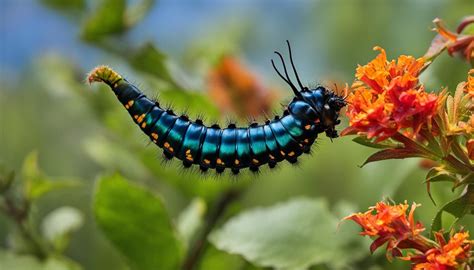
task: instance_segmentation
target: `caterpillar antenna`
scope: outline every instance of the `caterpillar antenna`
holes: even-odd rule
[[[280,77],[282,79],[289,85],[290,85],[292,89],[296,96],[301,97],[301,96],[300,92],[296,89],[294,85],[285,78],[276,67],[274,62],[272,58],[271,62],[273,67],[277,73]]]
[[[305,90],[307,88],[303,86],[301,82],[296,69],[294,64],[292,56],[292,52],[290,44],[291,43],[287,40],[286,40],[288,47],[289,54],[290,60],[292,67],[293,70],[299,86],[300,86],[301,90]]]
[[[278,55],[281,60],[284,70],[286,76],[286,80],[285,81],[289,84],[292,89],[294,93],[297,97],[301,97],[301,94],[296,87],[291,81],[288,74],[284,60],[282,56],[278,51],[274,51],[274,53]],[[281,74],[280,75],[283,79],[283,76]]]

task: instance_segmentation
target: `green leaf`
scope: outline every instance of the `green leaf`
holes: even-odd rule
[[[172,90],[160,91],[160,99],[168,101],[178,108],[186,108],[187,113],[193,115],[197,115],[205,113],[207,119],[219,119],[220,113],[218,109],[214,103],[210,101],[208,96],[204,94],[199,92],[189,91],[181,91],[178,89]]]
[[[444,211],[451,214],[456,218],[455,222],[467,214],[474,214],[474,185],[468,185],[461,196],[447,203],[440,208],[433,220],[431,227],[431,233],[439,231],[443,228],[442,225],[442,216]]]
[[[66,1],[62,0],[41,0],[41,3],[50,8],[55,9],[59,11],[70,12],[75,12],[84,10],[86,4],[85,0],[70,0]]]
[[[149,12],[152,8],[156,1],[154,0],[142,0],[132,6],[128,7],[125,14],[126,25],[130,27],[136,24],[142,20]]]
[[[12,170],[7,169],[3,164],[0,164],[0,194],[8,190],[13,182],[13,181],[15,177],[15,172]]]
[[[249,268],[245,268],[245,265],[248,264],[243,258],[237,255],[230,254],[223,251],[217,249],[213,246],[209,245],[205,250],[201,257],[198,269],[201,270],[215,269],[236,270],[243,270]]]
[[[61,189],[66,188],[76,187],[80,185],[79,181],[73,180],[63,180],[53,181],[45,179],[37,179],[30,183],[32,184],[27,186],[26,197],[30,200],[35,200],[39,198],[47,193],[52,191]]]
[[[413,157],[423,157],[428,158],[427,156],[423,154],[409,149],[403,148],[397,148],[395,149],[387,149],[379,151],[371,155],[361,166],[364,166],[369,163],[377,161],[392,159],[403,159]]]
[[[183,253],[182,245],[179,241],[170,219],[160,199],[147,190],[131,184],[119,175],[103,177],[99,180],[97,187],[93,209],[96,221],[106,236],[127,259],[131,268],[143,270],[152,269],[177,269],[181,260]]]
[[[122,171],[127,172],[127,175],[136,179],[144,179],[150,176],[149,171],[137,158],[134,154],[121,144],[100,136],[97,136],[86,139],[84,143],[85,150],[88,155],[99,164],[108,170],[117,171]],[[154,158],[155,163],[156,165],[156,156]]]
[[[132,66],[136,69],[154,76],[174,86],[177,86],[176,82],[173,79],[166,65],[166,55],[163,53],[150,42],[147,42],[138,49],[128,53],[128,58]]]
[[[450,172],[444,170],[440,170],[436,168],[432,168],[428,173],[426,176],[426,178],[425,182],[456,182],[457,180],[456,176],[451,174],[450,173]]]
[[[126,0],[101,0],[95,8],[94,6],[94,11],[85,22],[82,28],[82,38],[87,41],[95,42],[106,36],[113,34],[123,33],[126,29],[124,17],[126,6]]]
[[[431,183],[440,182],[451,182],[455,184],[459,182],[455,175],[453,175],[449,172],[445,170],[440,168],[435,167],[431,169],[430,170],[426,176],[426,178],[425,182],[427,186],[427,191],[430,198],[432,202],[436,205],[436,203],[432,195],[431,190]]]
[[[206,204],[204,200],[200,198],[194,198],[191,202],[183,211],[179,216],[177,224],[178,224],[178,231],[180,235],[186,244],[189,244],[195,234],[204,222],[204,216],[206,212]]]
[[[361,145],[373,148],[381,149],[392,148],[397,147],[397,145],[392,144],[392,145],[377,143],[375,143],[365,137],[355,137],[352,141],[357,143]]]
[[[70,237],[73,232],[78,230],[83,225],[84,221],[84,217],[82,213],[78,210],[74,208],[66,206],[63,206],[52,211],[43,219],[42,224],[42,231],[43,235],[52,245],[57,251],[61,252],[65,250],[69,243]]]
[[[22,171],[22,175],[24,183],[24,190],[25,196],[29,201],[35,200],[47,193],[54,190],[71,187],[75,187],[80,185],[80,181],[73,179],[64,179],[62,180],[58,179],[53,181],[43,174],[38,165],[38,154],[35,150],[26,157],[23,166]]]
[[[43,261],[41,261],[35,257],[28,255],[20,255],[4,250],[0,249],[0,269],[23,270],[80,270],[81,268],[78,264],[66,258],[60,257],[50,257]]]
[[[30,178],[36,178],[40,177],[42,173],[40,171],[38,163],[38,152],[34,151],[28,154],[23,162],[22,173],[23,178],[29,179]]]
[[[344,245],[351,241],[351,236],[341,238],[337,231],[338,219],[329,212],[325,201],[306,198],[298,198],[274,206],[249,210],[231,219],[220,229],[211,234],[209,239],[217,248],[232,254],[239,254],[249,261],[258,266],[282,269],[304,269],[317,264],[329,264],[341,266],[346,263]]]

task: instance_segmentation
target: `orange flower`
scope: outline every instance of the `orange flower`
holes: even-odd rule
[[[350,126],[343,131],[343,135],[352,134],[366,135],[370,139],[375,137],[377,142],[385,140],[401,130],[412,136],[416,136],[424,124],[429,124],[437,109],[438,95],[426,93],[423,86],[419,84],[418,77],[425,64],[425,60],[421,58],[417,59],[411,56],[401,56],[396,60],[387,61],[385,50],[376,46],[373,50],[380,50],[379,55],[365,66],[359,66],[356,71],[357,80],[352,86],[353,91],[347,98],[349,105],[346,113],[350,120]]]
[[[356,213],[344,218],[344,220],[352,220],[359,224],[363,230],[360,234],[376,238],[370,246],[370,251],[373,252],[379,247],[387,243],[386,252],[388,259],[395,257],[412,262],[412,269],[419,270],[455,270],[459,266],[466,266],[471,258],[471,249],[474,241],[469,240],[469,233],[462,231],[453,235],[447,244],[441,232],[435,232],[436,242],[429,239],[420,234],[424,231],[424,226],[420,223],[414,221],[414,211],[417,205],[413,203],[407,217],[407,211],[409,207],[407,203],[395,205],[390,205],[383,202],[378,202],[375,207],[370,207],[368,211],[364,213]],[[409,250],[408,255],[404,256],[402,253],[402,249]],[[464,269],[472,269],[470,268],[461,268]]]
[[[241,117],[254,116],[258,116],[264,113],[270,112],[274,100],[276,96],[275,92],[262,86],[255,75],[239,62],[237,58],[230,56],[224,56],[214,69],[210,71],[207,82],[210,94],[223,113],[233,112]]]
[[[431,248],[423,254],[414,256],[409,258],[414,264],[412,269],[419,270],[456,270],[460,266],[468,262],[473,241],[469,240],[469,232],[460,232],[453,235],[447,244],[441,232],[435,233],[437,244],[438,242],[439,247]]]
[[[344,134],[348,134],[350,130],[357,132],[363,129],[369,139],[370,138],[377,136],[382,140],[391,136],[397,131],[397,125],[394,120],[390,116],[393,111],[393,104],[385,102],[385,94],[377,94],[362,85],[356,88],[349,98],[350,102],[349,108],[346,112],[350,119],[350,127],[344,130]]]
[[[355,213],[343,219],[346,220],[352,220],[359,224],[363,230],[360,234],[373,237],[377,237],[372,244],[370,248],[372,253],[379,247],[387,242],[387,256],[401,256],[400,249],[409,247],[418,249],[422,251],[426,251],[430,248],[425,239],[419,235],[425,229],[422,224],[414,221],[414,211],[417,205],[413,204],[408,215],[406,213],[409,207],[407,203],[396,205],[390,205],[383,202],[378,202],[375,207],[370,207],[368,211],[364,213]]]
[[[425,63],[423,58],[416,59],[411,56],[407,56],[403,55],[399,57],[397,61],[393,60],[389,62],[387,60],[386,53],[384,49],[378,46],[373,48],[381,53],[373,60],[364,66],[359,66],[356,70],[356,77],[368,85],[379,94],[390,87],[397,86],[404,89],[409,89],[415,87],[418,83],[418,76]]]
[[[470,99],[474,99],[474,69],[472,69],[468,72],[468,76],[467,81],[464,87],[464,91],[472,98]]]

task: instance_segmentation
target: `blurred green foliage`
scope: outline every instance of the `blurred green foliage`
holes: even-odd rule
[[[430,202],[423,184],[424,174],[416,159],[379,162],[358,168],[372,151],[352,142],[350,138],[340,138],[332,142],[322,137],[314,148],[314,155],[303,157],[299,166],[283,165],[273,171],[264,169],[258,177],[244,173],[237,179],[229,176],[217,177],[183,169],[175,162],[163,164],[154,146],[146,147],[146,139],[105,86],[92,89],[84,83],[85,71],[67,55],[51,53],[37,56],[18,82],[5,84],[0,93],[1,122],[0,158],[6,162],[6,167],[19,171],[26,155],[21,181],[14,180],[12,195],[16,200],[32,202],[32,208],[27,211],[27,228],[13,219],[0,219],[0,237],[4,239],[0,253],[0,269],[176,269],[183,265],[189,269],[265,269],[269,267],[287,269],[398,269],[408,266],[399,262],[387,263],[382,252],[370,256],[366,239],[356,237],[355,226],[343,223],[337,230],[338,220],[353,211],[360,211],[384,198],[413,201],[424,205],[417,212],[418,218],[427,225],[438,207]],[[223,54],[251,50],[256,55],[263,49],[269,53],[259,57],[267,59],[273,49],[285,39],[265,41],[258,33],[258,18],[244,17],[234,26],[219,23],[219,17],[204,37],[190,43],[181,59],[172,59],[152,41],[129,38],[129,31],[142,21],[156,2],[150,0],[136,1],[114,0],[88,1],[67,1],[41,0],[43,4],[59,14],[67,15],[77,27],[78,41],[97,48],[101,56],[96,63],[114,65],[151,96],[159,94],[161,104],[172,104],[176,110],[186,110],[193,118],[200,114],[217,121],[224,119],[202,89],[187,89],[183,83],[183,69],[202,76]],[[373,45],[382,45],[393,58],[399,54],[423,55],[434,35],[429,30],[433,17],[440,16],[453,24],[472,7],[471,1],[446,1],[329,1],[305,2],[309,11],[298,31],[305,37],[307,52],[302,53],[323,78],[351,82],[357,63],[365,63],[374,56]],[[446,85],[452,88],[466,77],[467,65],[448,57],[442,57],[424,81],[434,90]],[[433,186],[433,196],[441,205],[454,196],[441,182]],[[10,169],[0,174],[2,190],[13,177]],[[466,217],[460,222],[468,228],[473,228],[473,217]],[[21,230],[35,237],[25,242]],[[170,67],[183,65],[180,71]],[[48,175],[67,176],[53,178]]]
[[[161,200],[149,192],[141,188],[132,185],[118,175],[108,177],[104,177],[98,182],[95,196],[94,211],[97,223],[102,229],[107,237],[122,253],[128,260],[132,269],[154,269],[158,266],[163,269],[175,269],[179,267],[182,255],[182,249],[180,241],[177,238],[177,233],[173,228],[171,221]]]
[[[317,200],[306,198],[295,198],[268,208],[259,208],[247,211],[231,219],[219,230],[210,235],[210,241],[218,248],[233,254],[240,254],[246,259],[260,266],[266,266],[281,269],[305,269],[312,265],[327,264],[331,268],[347,268],[356,260],[363,257],[363,253],[354,251],[362,249],[361,241],[356,231],[346,231],[342,234],[336,232],[339,221],[328,209],[327,203],[323,200]]]

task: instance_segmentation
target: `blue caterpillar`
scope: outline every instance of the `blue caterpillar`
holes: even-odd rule
[[[258,171],[260,166],[268,164],[271,169],[279,162],[286,160],[293,164],[302,153],[308,153],[319,133],[325,132],[330,139],[338,136],[335,127],[341,122],[338,118],[341,108],[346,105],[345,99],[327,88],[320,86],[314,89],[309,89],[302,85],[293,62],[290,45],[287,40],[290,59],[300,90],[290,80],[282,55],[275,51],[280,58],[284,68],[285,78],[271,60],[273,67],[279,76],[291,87],[295,96],[281,116],[276,116],[274,120],[268,120],[262,125],[254,123],[244,128],[237,127],[233,123],[222,129],[217,125],[205,126],[201,120],[192,121],[185,115],[177,116],[170,110],[165,110],[156,102],[148,98],[135,86],[130,83],[113,70],[105,66],[98,67],[91,72],[88,78],[89,82],[103,82],[109,85],[119,100],[128,111],[134,120],[158,147],[163,148],[165,157],[169,159],[173,157],[180,159],[185,167],[189,167],[194,164],[199,166],[203,172],[213,168],[220,174],[228,167],[234,174],[238,174],[240,169],[247,168],[254,172]]]

